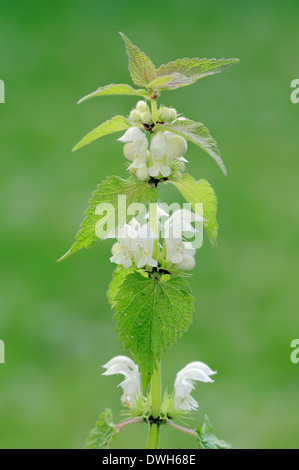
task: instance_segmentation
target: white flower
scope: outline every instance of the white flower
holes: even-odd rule
[[[129,167],[129,169],[136,169],[141,168],[145,166],[148,154],[147,150],[148,148],[148,141],[144,133],[137,127],[130,127],[125,133],[118,141],[125,143],[124,150],[124,156],[133,163]]]
[[[149,178],[149,173],[148,169],[145,164],[144,166],[141,167],[137,169],[136,174],[137,178],[141,181],[147,181]]]
[[[111,375],[120,374],[124,375],[125,379],[119,385],[123,390],[123,394],[121,398],[121,401],[128,406],[132,408],[136,406],[138,399],[141,395],[141,381],[140,374],[138,370],[138,366],[129,358],[125,356],[116,356],[103,366],[106,370],[102,375],[108,376]]]
[[[168,144],[167,140],[165,136],[162,132],[158,132],[152,139],[150,147],[150,151],[152,156],[153,165],[149,168],[149,172],[150,176],[154,177],[158,177],[160,173],[164,177],[170,176],[171,171],[169,166],[165,164],[168,151]]]
[[[163,133],[159,132],[153,137],[151,142],[150,151],[152,156],[153,164],[149,169],[149,172],[152,177],[157,177],[161,173],[162,176],[167,177],[170,175],[171,171],[170,166],[174,159],[182,157],[186,153],[187,149],[187,144],[185,139],[171,132],[166,131]]]
[[[178,269],[189,270],[193,269],[195,262],[194,258],[196,251],[193,247],[191,242],[187,242],[183,241],[183,232],[194,232],[198,231],[191,225],[191,222],[203,220],[199,215],[185,209],[181,209],[174,212],[172,216],[164,223],[164,235],[167,254],[166,257],[167,261],[176,264]]]
[[[183,260],[176,265],[177,268],[181,270],[188,271],[192,270],[195,266],[195,261],[194,256],[190,255],[183,254]]]
[[[130,127],[121,138],[118,139],[118,141],[125,143],[143,139],[145,136],[143,132],[137,127],[133,126],[135,127]]]
[[[185,209],[179,209],[173,213],[171,217],[165,222],[164,226],[165,238],[169,240],[174,238],[181,239],[183,232],[194,232],[198,231],[191,225],[191,222],[198,222],[204,220],[199,215],[195,213]]]
[[[195,388],[194,381],[199,381],[207,383],[211,383],[214,381],[209,377],[218,373],[213,371],[207,366],[207,365],[201,362],[193,362],[188,364],[185,368],[178,372],[174,385],[175,393],[175,408],[178,410],[182,410],[189,411],[198,409],[198,404],[196,401],[191,395],[192,390]]]
[[[138,246],[138,235],[139,225],[137,221],[133,219],[130,224],[124,225],[119,231],[118,242],[113,245],[112,250],[112,256],[109,260],[119,265],[122,265],[126,268],[131,268],[133,259],[138,263],[140,256],[140,250]]]
[[[167,131],[163,132],[167,140],[168,146],[167,161],[170,165],[173,160],[173,159],[181,157],[187,152],[187,144],[186,140],[182,137],[171,132]]]
[[[153,267],[157,267],[157,260],[152,259],[154,244],[156,240],[154,232],[149,228],[149,225],[143,225],[139,231],[139,244],[141,248],[142,253],[141,258],[137,263],[137,267],[140,268],[146,265]]]
[[[192,246],[191,242],[185,242],[180,239],[175,239],[166,239],[167,260],[177,265],[177,269],[190,270],[195,266],[195,262],[194,258],[196,251]]]

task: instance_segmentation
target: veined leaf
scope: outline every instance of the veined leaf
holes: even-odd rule
[[[161,86],[162,89],[173,89],[191,84],[200,79],[206,76],[218,73],[227,67],[239,62],[239,59],[214,59],[185,58],[181,59],[178,59],[167,64],[159,67],[157,71],[157,76],[160,77],[168,76],[173,78]]]
[[[201,123],[196,122],[186,118],[179,118],[171,123],[162,125],[157,123],[156,127],[163,131],[167,130],[175,133],[185,138],[200,147],[208,153],[216,162],[219,166],[225,175],[227,173],[226,168],[222,160],[220,152],[217,144],[210,134],[209,130]]]
[[[172,73],[174,74],[158,77],[152,82],[147,87],[152,89],[156,88],[160,90],[175,89],[180,87],[187,86],[195,82],[194,78],[185,76],[185,75],[177,73]]]
[[[100,415],[95,427],[91,432],[86,442],[85,449],[91,450],[106,449],[110,447],[112,441],[117,433],[117,430],[115,426],[112,421],[112,413],[110,409],[106,409],[105,412]]]
[[[103,123],[99,126],[86,135],[78,144],[74,147],[72,151],[75,151],[84,146],[89,144],[93,141],[97,139],[106,135],[114,133],[128,129],[130,127],[130,123],[124,116],[118,115]]]
[[[149,57],[136,46],[122,33],[120,34],[126,45],[126,49],[129,59],[129,69],[131,77],[134,83],[138,86],[145,86],[156,78],[157,74],[156,69],[153,63]]]
[[[102,87],[100,87],[95,91],[80,99],[77,104],[79,104],[91,98],[99,96],[112,95],[130,95],[142,97],[148,99],[148,94],[147,90],[143,89],[135,89],[129,85],[125,84],[112,84]]]
[[[89,202],[89,206],[86,212],[75,242],[70,249],[59,261],[61,261],[69,257],[70,255],[83,248],[90,248],[96,244],[100,239],[105,238],[106,234],[104,231],[104,224],[109,224],[111,220],[115,222],[115,227],[118,227],[119,217],[118,210],[119,196],[125,196],[127,208],[133,203],[141,203],[147,206],[149,201],[153,202],[157,202],[158,198],[158,193],[156,189],[139,181],[135,177],[130,177],[125,180],[116,176],[111,176],[98,185],[97,189],[92,193],[92,197]],[[101,203],[110,204],[115,210],[107,212],[103,225],[98,226],[103,215],[96,214],[96,209]],[[126,217],[127,223],[132,217],[132,215]],[[100,233],[103,228],[103,234]]]
[[[231,446],[224,441],[217,438],[213,433],[213,429],[207,414],[204,419],[204,423],[201,429],[199,426],[196,430],[198,443],[200,448],[205,449],[211,450],[222,449],[229,449]]]
[[[119,287],[119,291],[114,299],[115,318],[117,322],[117,330],[120,334],[119,340],[124,342],[126,348],[131,350],[135,361],[142,375],[143,385],[146,388],[155,369],[165,351],[176,343],[192,322],[193,304],[194,299],[191,294],[191,290],[187,281],[179,276],[171,277],[166,281],[143,277],[140,273],[136,272],[128,275]]]
[[[171,181],[177,188],[194,210],[196,209],[196,203],[203,203],[203,211],[204,225],[209,238],[214,248],[217,244],[218,228],[217,217],[217,198],[215,193],[208,181],[204,180],[196,181],[193,177],[185,173],[180,181]]]
[[[147,85],[148,88],[153,89],[160,89],[164,87],[167,84],[171,82],[171,79],[172,81],[174,77],[173,73],[172,75],[169,75],[158,77]]]
[[[120,265],[115,269],[115,270],[107,292],[107,296],[110,304],[112,308],[114,307],[115,303],[115,298],[118,293],[120,285],[123,283],[127,276],[135,271],[136,271],[136,267],[132,266],[132,267],[127,269]]]

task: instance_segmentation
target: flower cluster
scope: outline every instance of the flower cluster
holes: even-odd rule
[[[194,268],[195,264],[194,258],[196,251],[190,241],[185,241],[184,234],[194,233],[199,231],[193,227],[192,222],[202,222],[202,218],[198,215],[185,209],[180,209],[176,211],[169,217],[163,209],[159,208],[157,211],[158,227],[158,236],[152,231],[148,223],[140,225],[138,221],[133,218],[130,223],[122,227],[118,232],[118,241],[112,246],[112,255],[110,261],[129,269],[134,263],[139,268],[147,267],[152,268],[158,268],[158,259],[161,266],[171,268],[173,265],[175,269],[188,271]],[[159,256],[153,258],[154,245],[158,246]],[[159,220],[167,218],[163,222]]]
[[[152,138],[149,146],[148,140],[144,132],[138,126],[133,126],[126,131],[119,141],[125,144],[123,149],[125,157],[130,163],[128,167],[128,171],[133,174],[141,181],[147,181],[151,178],[159,179],[163,179],[171,177],[176,180],[180,179],[185,168],[185,162],[188,162],[183,157],[187,150],[187,143],[185,139],[168,131],[163,132],[159,131]]]
[[[178,372],[174,384],[174,409],[176,412],[197,410],[198,404],[191,394],[195,387],[194,384],[195,381],[207,383],[213,383],[211,377],[217,373],[204,363],[200,362],[192,362]],[[132,360],[125,356],[116,356],[103,366],[106,370],[103,375],[123,374],[125,378],[119,385],[123,390],[123,394],[121,400],[125,405],[132,409],[136,407],[142,397],[141,377],[137,366]]]
[[[146,102],[141,100],[137,103],[136,107],[132,110],[129,117],[132,122],[141,123],[147,125],[153,125],[153,118],[149,108]],[[162,123],[175,120],[177,117],[177,113],[176,109],[163,106],[160,106],[157,117],[158,117],[158,122]]]

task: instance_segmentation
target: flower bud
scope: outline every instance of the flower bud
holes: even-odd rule
[[[170,119],[170,112],[169,108],[165,107],[160,107],[160,108],[158,112],[158,120],[162,122],[166,121]]]
[[[141,168],[138,168],[136,174],[137,178],[141,181],[145,181],[149,179],[149,172],[147,167],[145,166]]]
[[[177,117],[177,112],[175,108],[169,108],[170,115],[170,119],[173,120],[175,120]]]
[[[180,172],[183,172],[185,169],[185,163],[183,162],[178,161],[180,162],[176,162],[174,167],[175,167],[176,170]]]
[[[182,176],[182,173],[179,171],[177,171],[173,173],[172,177],[176,180],[181,180]]]
[[[141,113],[143,113],[147,111],[148,111],[148,107],[145,101],[141,100],[137,102],[136,109]]]
[[[133,109],[130,113],[130,119],[134,122],[140,122],[141,120],[141,112],[139,110],[135,109]]]
[[[190,256],[186,256],[181,262],[176,265],[177,268],[180,269],[185,270],[183,271],[188,271],[192,270],[195,266],[195,261],[194,257]]]
[[[135,155],[132,149],[132,144],[131,142],[124,144],[123,151],[124,155],[128,160],[133,161]]]
[[[143,123],[147,124],[151,124],[153,122],[151,113],[148,111],[144,111],[146,112],[142,113],[141,118]]]

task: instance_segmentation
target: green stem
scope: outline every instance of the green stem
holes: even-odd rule
[[[151,380],[151,401],[152,417],[155,421],[160,417],[161,395],[160,364],[159,363],[154,371]],[[150,228],[154,233],[156,238],[153,249],[153,259],[157,259],[159,254],[158,225],[158,220],[157,203],[151,203],[149,207],[149,224]],[[148,443],[148,449],[155,449],[158,447],[159,435],[159,424],[156,422],[151,422],[150,427]],[[154,121],[155,121],[157,113],[157,108],[156,101],[152,99],[152,113]]]
[[[158,445],[159,437],[159,425],[155,423],[151,423],[150,428],[148,443],[147,449],[157,449]]]
[[[156,237],[154,242],[153,251],[152,255],[153,259],[157,260],[160,251],[159,247],[158,232],[158,208],[157,203],[150,203],[149,208],[149,224],[150,228]]]
[[[151,112],[154,124],[156,124],[157,120],[158,113],[157,112],[157,101],[156,99],[152,99],[151,102]]]
[[[160,370],[160,365],[158,364],[156,369],[153,373],[151,381],[152,403],[152,417],[155,419],[159,418],[160,413],[161,397],[161,391]]]
[[[152,408],[152,419],[158,419],[160,415],[161,395],[161,390],[160,369],[160,365],[158,365],[156,370],[153,373],[151,381],[151,386]],[[155,449],[158,447],[159,435],[159,424],[153,421],[150,425],[149,437],[148,442],[148,449]]]

